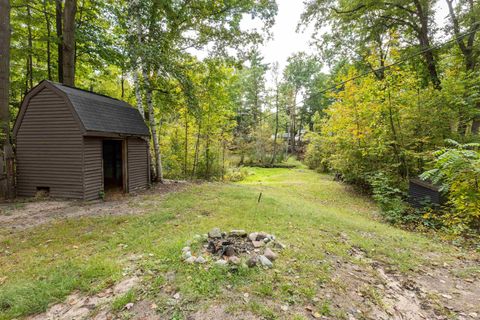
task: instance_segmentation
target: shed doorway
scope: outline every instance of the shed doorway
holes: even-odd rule
[[[103,140],[103,165],[104,187],[104,191],[117,192],[121,192],[125,191],[124,187],[123,158],[123,140]]]

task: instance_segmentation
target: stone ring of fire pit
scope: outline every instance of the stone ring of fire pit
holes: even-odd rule
[[[284,249],[285,245],[277,241],[275,236],[264,232],[254,232],[249,234],[244,230],[232,230],[227,233],[222,231],[218,228],[213,228],[209,233],[202,236],[199,235],[195,236],[196,241],[201,241],[202,245],[201,252],[197,256],[193,255],[190,245],[182,249],[182,258],[186,263],[195,264],[204,264],[212,260],[217,265],[227,266],[228,265],[240,265],[244,263],[249,267],[262,266],[266,268],[273,268],[273,261],[277,259],[278,255],[274,250],[280,249]]]

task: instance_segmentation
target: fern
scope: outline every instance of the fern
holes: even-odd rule
[[[480,231],[480,144],[476,143],[461,144],[453,140],[448,139],[445,144],[451,146],[434,152],[435,158],[432,169],[423,173],[420,178],[424,180],[429,180],[436,184],[441,184],[441,192],[448,192],[449,203],[451,208],[450,213],[444,216],[445,224],[451,226],[456,230],[461,230],[461,232],[468,230]]]

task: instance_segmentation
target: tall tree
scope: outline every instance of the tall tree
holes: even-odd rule
[[[160,147],[159,139],[154,107],[152,99],[152,89],[150,79],[150,71],[147,70],[145,65],[142,70],[143,74],[143,78],[145,86],[147,108],[151,134],[153,142],[155,159],[155,179],[159,182],[163,183],[163,176],[162,157]]]
[[[307,112],[303,110],[305,106],[303,102],[306,97],[306,90],[311,84],[319,73],[321,66],[315,57],[314,57],[301,52],[288,57],[288,64],[284,71],[284,75],[285,81],[292,91],[288,111],[290,118],[289,128],[290,148],[291,152],[296,153],[296,138],[298,132],[299,143],[301,138],[301,132],[305,124],[306,120],[304,116]],[[298,99],[300,95],[303,96],[302,103],[299,103]],[[299,119],[300,123],[296,123]]]
[[[476,34],[480,31],[480,21],[478,17],[480,13],[480,4],[476,1],[472,0],[462,1],[458,1],[457,6],[455,7],[452,0],[446,0],[449,11],[449,15],[453,33],[456,39],[456,42],[463,56],[466,70],[471,72],[475,69],[480,52],[480,48],[475,45]]]
[[[58,80],[59,84],[64,82],[63,77],[63,39],[62,32],[63,28],[62,25],[63,25],[62,21],[63,11],[62,0],[55,0],[55,15],[57,42],[57,62]]]
[[[275,124],[274,137],[273,146],[272,157],[270,163],[272,165],[275,163],[277,151],[277,142],[279,127],[279,85],[280,87],[279,78],[279,67],[278,63],[274,63],[272,67],[272,72],[274,84],[275,95],[274,99],[275,113]]]
[[[0,195],[5,198],[12,198],[14,193],[13,151],[10,142],[10,130],[9,126],[10,122],[9,99],[10,71],[9,73],[10,63],[10,4],[9,0],[0,0],[0,123],[1,129],[0,144],[2,147],[2,157],[0,157],[0,180]]]
[[[9,111],[8,100],[10,81],[10,0],[1,0],[0,3],[0,114],[2,141],[2,145],[8,140],[10,115]]]
[[[77,8],[76,0],[65,0],[63,15],[62,46],[62,55],[63,61],[62,65],[63,69],[63,83],[70,86],[75,86],[75,24],[76,6]]]
[[[317,31],[323,30],[326,26],[333,30],[325,36],[320,36],[319,42],[320,46],[331,47],[333,42],[335,48],[344,45],[353,50],[348,54],[355,59],[359,55],[366,58],[371,53],[365,52],[371,44],[375,44],[377,52],[381,50],[380,61],[384,61],[386,53],[383,49],[382,39],[389,32],[398,32],[406,44],[416,42],[416,46],[421,50],[427,77],[437,89],[441,89],[441,81],[439,76],[435,52],[431,50],[435,23],[434,18],[434,6],[438,0],[387,1],[382,0],[364,1],[357,0],[351,1],[329,0],[308,0],[306,4],[306,9],[302,16],[302,23],[307,24],[313,23]],[[345,52],[341,50],[340,54]]]
[[[29,90],[33,88],[33,42],[32,25],[32,21],[31,8],[29,3],[26,4],[27,20],[27,26],[28,36],[27,41],[28,45],[27,56],[27,76],[26,81],[25,92],[26,94]]]
[[[52,76],[51,45],[51,26],[50,13],[48,10],[48,0],[43,0],[43,11],[45,19],[47,35],[46,42],[47,40],[47,71],[48,79],[52,81]]]
[[[251,113],[253,123],[252,124],[254,129],[260,124],[262,111],[265,101],[266,89],[265,91],[266,79],[266,73],[268,66],[263,62],[263,58],[259,52],[258,48],[254,48],[250,54],[249,59],[249,67],[248,67],[245,79],[245,99],[247,112]]]
[[[464,61],[464,67],[468,76],[472,76],[474,72],[478,70],[480,54],[480,46],[478,42],[477,35],[480,31],[480,21],[478,17],[480,13],[480,3],[474,0],[458,1],[455,6],[453,0],[446,0],[449,11],[449,16],[451,25],[449,29],[453,34],[456,39],[456,42]],[[472,132],[477,134],[480,133],[480,115],[474,116],[472,127]],[[480,114],[480,101],[477,101],[476,104]]]

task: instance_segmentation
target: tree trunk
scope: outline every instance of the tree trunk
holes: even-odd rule
[[[207,130],[205,149],[205,176],[206,180],[210,180],[210,137]]]
[[[142,97],[140,84],[139,82],[138,71],[136,70],[134,70],[133,75],[134,80],[135,92],[137,108],[143,118],[145,119],[145,114],[144,110]]]
[[[188,111],[186,107],[185,109],[185,135],[184,154],[184,168],[183,170],[184,178],[187,178],[188,159]]]
[[[424,8],[420,2],[420,0],[413,0],[416,8],[416,12],[420,22],[420,27],[416,29],[419,42],[422,50],[425,50],[423,54],[426,63],[430,78],[433,84],[436,89],[441,89],[441,82],[438,75],[436,61],[432,50],[427,50],[431,47],[429,35],[429,25],[428,8]]]
[[[124,71],[122,67],[121,76],[121,97],[123,101],[125,94],[125,80]]]
[[[277,141],[278,130],[279,118],[279,96],[278,85],[276,89],[275,104],[276,108],[275,117],[275,129],[273,145],[273,150],[271,162],[272,166],[275,162],[276,157]]]
[[[75,86],[75,24],[76,4],[76,0],[65,0],[65,3],[63,15],[63,40],[62,44],[63,54],[63,83],[70,86]]]
[[[62,17],[63,13],[62,4],[62,0],[56,0],[56,24],[57,46],[57,61],[58,81],[59,83],[63,83],[63,50],[62,45],[63,41],[62,30],[63,29],[62,24]]]
[[[435,89],[440,90],[441,88],[441,83],[437,70],[436,63],[433,52],[430,50],[424,53],[424,57],[426,61],[427,67],[427,69],[429,73],[430,78],[435,88]],[[423,50],[424,49],[430,48],[430,42],[428,38],[428,37],[421,36],[420,41]]]
[[[398,165],[399,175],[403,178],[408,177],[408,169],[406,161],[404,156],[400,152],[400,141],[394,121],[394,114],[391,97],[390,86],[387,90],[389,121],[390,127],[393,140],[393,147],[394,155],[397,161]],[[400,124],[399,129],[400,131]]]
[[[474,46],[476,34],[480,29],[480,22],[478,22],[474,13],[475,8],[472,0],[468,1],[470,8],[470,28],[468,29],[469,35],[465,37],[461,37],[462,33],[461,34],[460,24],[453,5],[453,0],[446,0],[448,6],[450,19],[452,23],[454,35],[455,35],[457,44],[464,58],[465,68],[466,72],[473,72],[476,66],[476,62],[475,55],[479,53],[477,53]],[[480,117],[478,116],[473,119],[472,128],[472,134],[480,134]],[[480,109],[480,103],[477,103],[477,108]]]
[[[142,96],[140,83],[139,74],[138,70],[134,70],[133,76],[134,78],[135,94],[136,96],[137,108],[143,119],[146,121],[145,117],[145,113]],[[150,161],[150,171],[154,178],[155,176],[156,171],[155,167],[155,163],[154,161]],[[149,155],[149,159],[152,159],[151,153],[151,149],[149,147],[148,151]]]
[[[143,75],[146,93],[147,106],[150,125],[151,134],[153,142],[155,161],[155,181],[163,183],[163,175],[161,154],[158,136],[157,131],[157,126],[154,111],[152,99],[152,92],[150,84],[149,74],[145,68],[143,68]]]
[[[43,9],[45,18],[47,33],[47,44],[46,42],[47,48],[47,69],[48,79],[52,81],[51,62],[51,23],[47,5],[47,0],[43,0]]]
[[[3,152],[3,156],[0,160],[2,165],[0,168],[1,177],[0,178],[0,196],[4,198],[14,198],[14,159],[13,150],[10,141],[10,130],[9,125],[10,121],[9,104],[9,96],[10,56],[10,5],[9,0],[0,0],[0,117],[1,133],[0,140]]]
[[[27,12],[28,21],[27,19],[27,32],[28,36],[27,41],[28,46],[27,61],[27,83],[28,83],[26,92],[33,88],[33,47],[32,22],[31,9],[29,4],[27,2],[26,6]]]
[[[295,139],[296,131],[296,106],[297,90],[295,90],[295,94],[294,95],[290,113],[290,136],[289,136],[291,148],[291,153],[295,155],[296,149],[296,143]]]
[[[452,23],[454,35],[455,35],[457,44],[464,57],[466,71],[473,71],[475,67],[475,60],[474,53],[475,53],[473,45],[475,41],[476,34],[480,29],[480,23],[477,22],[476,17],[474,13],[474,6],[473,1],[469,1],[470,7],[470,11],[471,18],[470,22],[469,35],[465,37],[462,37],[462,33],[460,27],[460,23],[454,9],[453,4],[453,0],[446,0],[448,6],[450,19]]]
[[[198,158],[200,141],[201,129],[201,119],[198,123],[197,135],[196,139],[194,155],[194,162],[192,170],[192,178],[195,178],[197,168],[198,164]]]
[[[226,142],[223,138],[222,141],[222,182],[225,178],[225,162],[226,146]]]

